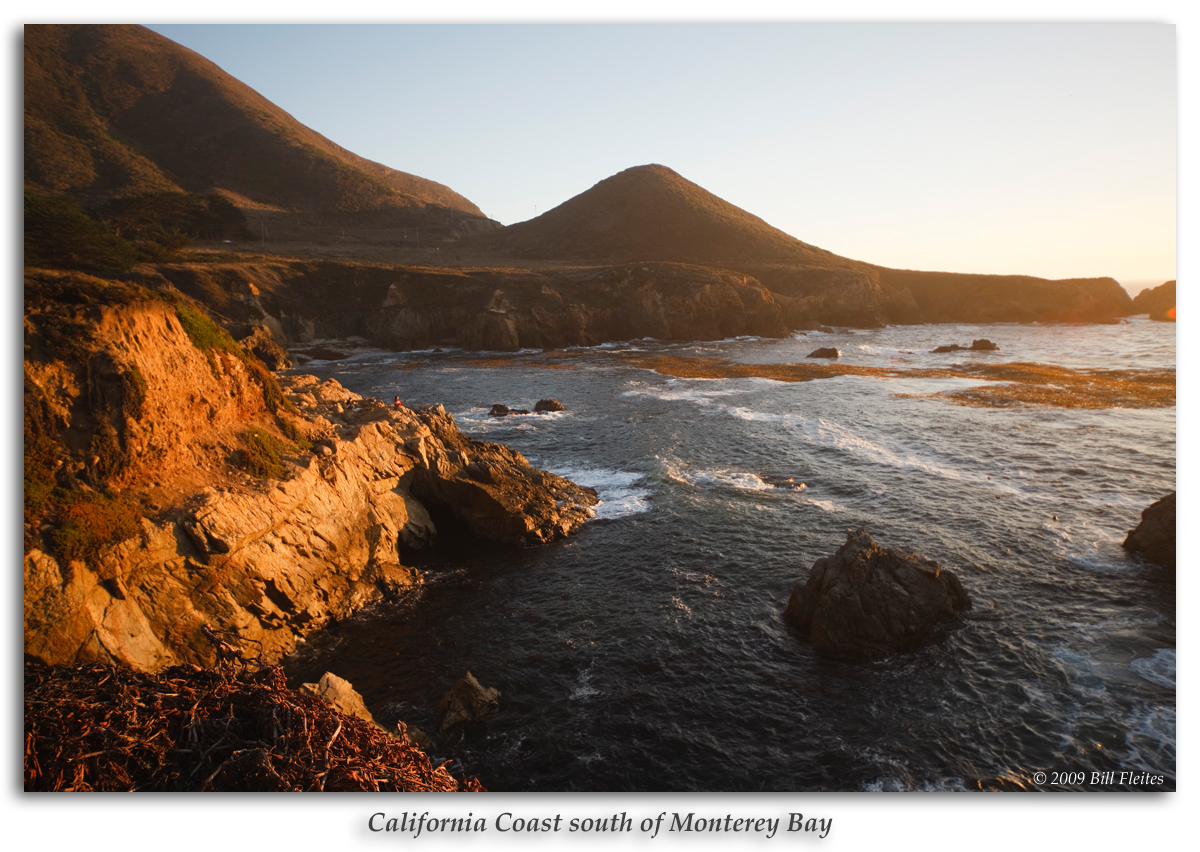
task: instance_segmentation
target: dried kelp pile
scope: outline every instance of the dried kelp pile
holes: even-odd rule
[[[169,668],[155,675],[100,665],[67,668],[25,663],[25,789],[51,791],[441,791],[483,791],[477,779],[456,780],[444,766],[434,769],[426,755],[401,731],[395,737],[363,720],[340,714],[315,696],[287,688],[282,668],[269,666],[257,671],[235,659],[210,670],[187,666]]]

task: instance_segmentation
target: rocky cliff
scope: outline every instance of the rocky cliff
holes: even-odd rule
[[[658,263],[529,271],[487,268],[441,269],[373,266],[312,261],[280,261],[254,264],[167,264],[143,268],[132,275],[147,285],[169,283],[210,307],[216,314],[247,329],[264,324],[280,343],[293,344],[319,339],[359,336],[378,346],[403,350],[450,346],[473,350],[515,351],[521,348],[552,348],[640,338],[708,340],[744,335],[783,337],[789,333],[781,305],[755,278],[739,273],[684,264]]]
[[[235,634],[274,662],[291,651],[299,637],[381,596],[422,582],[419,573],[400,564],[401,549],[427,547],[437,539],[433,514],[482,539],[513,546],[543,543],[568,534],[590,517],[595,492],[529,466],[524,458],[502,446],[469,440],[441,408],[395,410],[309,376],[286,377],[281,384],[179,295],[77,275],[32,272],[26,278],[26,487],[25,652],[48,663],[120,662],[147,671],[182,662],[213,663],[205,625]]]

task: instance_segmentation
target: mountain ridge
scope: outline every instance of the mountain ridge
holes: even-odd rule
[[[432,206],[484,218],[477,206],[447,186],[367,160],[333,143],[203,57],[143,27],[130,25],[29,25],[25,27],[25,185],[91,202],[124,195],[167,191],[224,192],[245,203],[328,214],[410,210]]]

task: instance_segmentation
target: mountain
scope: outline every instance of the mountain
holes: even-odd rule
[[[717,196],[662,165],[650,164],[623,170],[538,217],[471,240],[472,245],[517,257],[544,259],[582,259],[621,262],[658,260],[691,263],[737,260],[784,261],[813,266],[848,266],[853,262],[804,243]]]
[[[843,257],[798,240],[659,164],[625,169],[534,219],[464,240],[464,245],[509,257],[545,260],[623,263],[662,261],[720,267],[753,276],[773,293],[789,325],[798,329],[823,324],[862,326],[924,322],[1071,321],[1110,322],[1133,311],[1128,294],[1111,278],[1051,280],[1015,275],[985,275],[897,270]]]
[[[239,206],[272,208],[316,214],[389,214],[453,213],[487,222],[477,206],[446,186],[369,161],[334,144],[201,56],[143,27],[120,25],[33,25],[24,27],[25,63],[25,187],[52,193],[65,193],[88,205],[114,198],[165,192],[221,193]]]

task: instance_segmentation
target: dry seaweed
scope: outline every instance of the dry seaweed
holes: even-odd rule
[[[436,768],[401,728],[394,736],[356,717],[344,716],[313,695],[288,688],[281,667],[259,667],[228,654],[216,668],[172,667],[155,675],[97,664],[70,668],[25,662],[25,747],[24,784],[26,791],[440,791],[483,791],[476,778],[455,779],[444,765]]]

